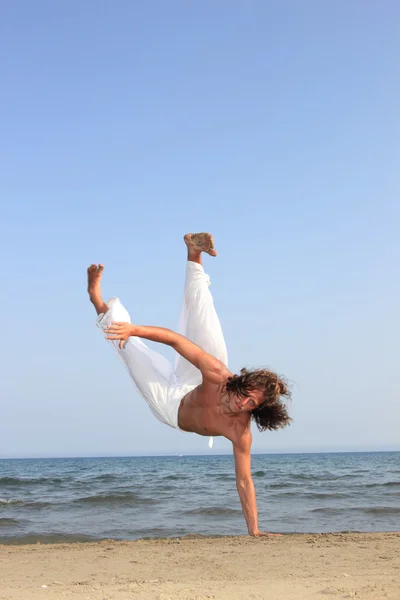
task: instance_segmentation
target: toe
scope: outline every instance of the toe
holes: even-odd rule
[[[205,239],[208,247],[207,251],[210,256],[217,256],[217,253],[214,247],[214,239],[212,235],[210,234],[205,234]]]

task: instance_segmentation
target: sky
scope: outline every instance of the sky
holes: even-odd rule
[[[185,265],[184,233],[195,231],[212,231],[219,257],[204,259],[228,347],[230,368],[268,366],[292,381],[291,426],[279,432],[254,433],[253,452],[303,452],[373,450],[400,450],[399,279],[400,38],[398,34],[400,7],[397,1],[237,0],[167,1],[19,0],[2,4],[0,24],[1,76],[0,147],[0,244],[2,339],[0,350],[0,457],[19,457],[210,453],[206,438],[177,431],[158,422],[136,392],[127,373],[95,325],[96,315],[86,295],[86,266],[104,262],[104,297],[119,296],[136,323],[176,328],[182,299]],[[231,452],[230,442],[217,437],[212,453]],[[171,348],[156,348],[172,360]]]

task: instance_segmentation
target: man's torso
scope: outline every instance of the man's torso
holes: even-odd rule
[[[234,442],[236,438],[242,434],[244,430],[248,428],[250,419],[249,413],[230,415],[224,406],[224,402],[227,397],[225,390],[225,384],[213,384],[208,382],[204,382],[194,389],[185,396],[181,402],[178,414],[178,424],[179,428],[185,431],[196,433],[205,436],[224,436]]]

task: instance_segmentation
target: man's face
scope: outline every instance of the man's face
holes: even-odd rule
[[[263,402],[263,392],[259,390],[251,391],[248,396],[244,397],[240,397],[236,395],[232,394],[230,398],[230,402],[229,404],[231,411],[236,413],[245,412],[249,412],[253,410]]]

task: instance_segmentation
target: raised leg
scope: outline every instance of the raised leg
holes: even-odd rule
[[[183,304],[179,326],[179,332],[207,352],[220,360],[226,365],[228,360],[226,346],[220,322],[214,306],[213,299],[209,289],[210,281],[202,266],[202,252],[206,252],[212,256],[217,256],[211,234],[187,234],[184,239],[188,249],[188,257]],[[185,359],[179,355],[176,360],[174,372],[177,381],[190,384],[200,384],[202,379],[200,371]]]
[[[171,363],[162,355],[146,346],[139,338],[130,337],[121,350],[118,341],[109,341],[125,365],[137,389],[146,401],[155,416],[161,421],[173,427],[177,427],[177,413],[167,400],[173,371]],[[117,298],[113,298],[106,304],[102,298],[100,288],[100,280],[104,269],[103,265],[91,265],[88,270],[88,290],[91,301],[94,305],[99,318],[97,324],[103,331],[113,322],[131,322],[129,314]]]

